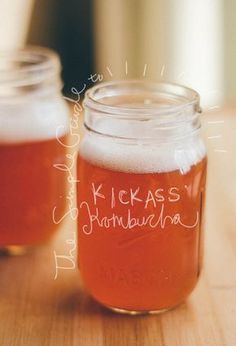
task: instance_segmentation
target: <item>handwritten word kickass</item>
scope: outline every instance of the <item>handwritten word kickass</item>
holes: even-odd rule
[[[167,224],[172,224],[176,225],[178,224],[187,229],[194,229],[197,225],[199,221],[199,213],[197,210],[195,219],[189,224],[185,224],[182,220],[180,213],[174,213],[171,215],[165,214],[165,202],[174,203],[178,202],[181,197],[179,189],[176,187],[169,187],[166,194],[164,188],[159,188],[154,191],[148,190],[144,198],[139,195],[140,188],[125,190],[125,189],[117,191],[112,187],[109,196],[106,196],[102,191],[103,184],[96,185],[92,182],[91,189],[93,197],[93,205],[89,205],[88,201],[82,201],[79,206],[82,211],[83,208],[88,217],[88,222],[84,224],[82,228],[84,233],[87,235],[92,234],[94,230],[94,226],[96,226],[108,229],[119,227],[125,230],[134,228],[135,227],[140,227],[147,226],[151,229],[164,229]],[[148,208],[150,203],[154,209],[160,206],[157,212],[137,217],[132,217],[132,208],[141,203],[143,204],[144,210]],[[98,201],[102,200],[107,202],[109,197],[110,210],[114,211],[110,215],[102,216],[99,210]],[[127,206],[126,212],[119,215],[115,213],[114,209],[118,204]],[[91,211],[94,206],[95,208],[95,212]]]

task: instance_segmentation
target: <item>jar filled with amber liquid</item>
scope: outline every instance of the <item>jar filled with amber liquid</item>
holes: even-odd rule
[[[47,242],[55,232],[58,227],[57,221],[63,216],[66,205],[66,172],[60,169],[66,162],[66,146],[69,127],[69,119],[67,106],[61,94],[62,83],[60,77],[61,66],[58,54],[48,49],[36,47],[30,47],[22,50],[0,53],[0,253],[6,253],[19,254],[40,244]]]
[[[133,314],[144,313],[158,313],[172,308],[183,302],[196,286],[201,270],[203,226],[202,222],[204,202],[207,160],[205,147],[200,135],[199,96],[194,90],[174,84],[139,81],[122,81],[99,84],[87,91],[84,102],[85,114],[84,118],[85,132],[80,148],[77,167],[78,175],[77,195],[79,212],[78,223],[78,237],[79,267],[82,279],[87,290],[96,301],[115,311]]]

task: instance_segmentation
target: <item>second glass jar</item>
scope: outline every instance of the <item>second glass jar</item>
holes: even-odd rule
[[[61,84],[60,73],[61,67],[58,55],[51,50],[39,47],[30,47],[22,50],[0,54],[0,201],[0,252],[7,252],[13,254],[20,254],[30,247],[43,243],[50,239],[58,227],[58,221],[63,217],[66,206],[67,184],[67,172],[61,168],[66,164],[67,149],[66,144],[69,131],[69,114],[67,106],[61,95]]]

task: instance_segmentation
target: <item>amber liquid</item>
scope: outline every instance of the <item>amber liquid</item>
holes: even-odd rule
[[[193,289],[197,282],[199,276],[201,263],[201,224],[206,174],[206,159],[193,166],[186,174],[176,171],[161,173],[151,173],[137,174],[114,171],[96,166],[79,157],[78,164],[78,177],[81,181],[77,188],[79,213],[78,223],[79,267],[85,285],[92,296],[101,303],[109,307],[132,311],[157,311],[174,307],[183,301]],[[104,217],[111,216],[114,211],[116,215],[127,217],[127,210],[130,209],[133,218],[140,218],[154,213],[157,220],[163,206],[162,222],[166,216],[164,228],[161,222],[154,228],[147,224],[142,227],[136,226],[130,229],[125,229],[118,225],[103,223],[99,224],[94,218],[92,231],[89,235],[89,227],[82,228],[91,224],[88,208],[82,201],[86,201],[90,207],[90,214],[95,215],[97,206],[100,220]],[[156,189],[161,188],[156,195],[156,202],[151,200],[146,204],[135,200],[131,206],[130,189],[134,191],[139,188],[139,192],[136,197],[143,201],[147,200],[147,191],[151,190],[155,194]],[[102,185],[99,191],[105,198],[97,196],[95,205],[91,187],[93,182],[97,188],[101,183]],[[178,223],[172,223],[168,217],[177,214],[181,215],[181,224],[194,226],[191,228],[187,228]],[[119,203],[119,190],[128,191],[121,196],[125,204]],[[115,207],[111,208],[111,189],[113,193],[113,203],[115,195]],[[199,216],[198,222],[194,227],[197,215]]]
[[[53,164],[66,164],[66,148],[56,139],[47,140],[29,143],[10,144],[0,144],[0,246],[15,246],[19,245],[27,246],[42,243],[48,240],[58,227],[53,220],[53,208],[56,207],[55,214],[57,219],[61,218],[65,210],[66,188],[66,173],[54,167]],[[66,144],[66,135],[60,140]]]

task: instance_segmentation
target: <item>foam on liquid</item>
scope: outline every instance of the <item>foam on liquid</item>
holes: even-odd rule
[[[155,173],[168,172],[178,170],[183,174],[187,173],[191,168],[192,166],[197,164],[205,157],[206,153],[205,147],[201,139],[198,134],[192,136],[184,137],[179,142],[174,142],[170,140],[170,143],[149,142],[145,144],[141,139],[131,143],[113,138],[104,137],[95,135],[92,133],[86,133],[83,140],[81,141],[80,152],[80,156],[92,164],[104,168],[117,171],[133,173]]]
[[[25,102],[15,100],[11,103],[0,103],[0,144],[14,144],[37,141],[48,140],[63,136],[69,131],[68,118],[68,110],[66,104],[59,98],[52,101],[44,101],[35,99],[30,102]]]

